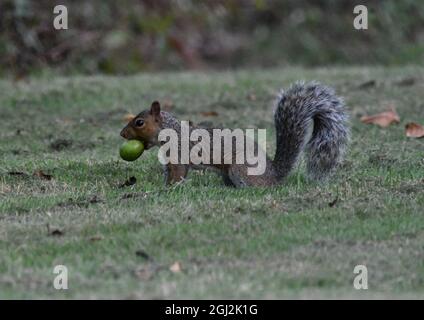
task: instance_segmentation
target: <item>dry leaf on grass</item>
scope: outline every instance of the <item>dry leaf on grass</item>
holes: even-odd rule
[[[135,118],[135,115],[131,113],[126,114],[123,118],[124,123],[125,122],[129,122]]]
[[[420,138],[424,137],[424,128],[422,125],[415,123],[407,123],[405,127],[406,136],[412,138]]]
[[[103,240],[103,236],[99,235],[95,235],[93,236],[92,236],[88,239],[92,242],[96,242],[102,240]]]
[[[383,128],[387,127],[393,123],[398,123],[400,122],[400,118],[399,116],[393,108],[392,110],[383,112],[375,115],[369,116],[365,116],[361,117],[360,121],[366,124],[374,124],[379,126]]]
[[[201,116],[202,115],[206,117],[213,116],[218,116],[218,113],[214,111],[203,111],[205,112],[201,112]]]
[[[54,177],[53,176],[45,173],[41,170],[38,170],[34,172],[34,176],[36,176],[42,179],[46,180],[50,180]]]
[[[170,266],[169,270],[174,273],[178,273],[181,272],[182,268],[181,270],[181,265],[178,261],[174,263]]]

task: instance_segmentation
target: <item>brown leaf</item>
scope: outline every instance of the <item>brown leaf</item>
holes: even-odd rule
[[[38,170],[34,172],[34,176],[36,176],[42,179],[46,180],[50,180],[54,177],[53,176],[45,173],[41,170]]]
[[[95,235],[93,236],[92,236],[88,239],[92,242],[96,242],[102,240],[103,240],[103,236],[101,235]]]
[[[181,264],[177,261],[175,262],[170,266],[169,270],[174,273],[178,273],[182,271]]]
[[[411,123],[406,124],[405,129],[406,136],[412,138],[420,138],[424,137],[424,127],[421,125],[413,122]]]
[[[134,119],[136,115],[132,114],[133,113],[129,113],[127,114],[123,117],[123,121],[128,123],[129,122]]]
[[[375,115],[369,116],[364,116],[360,118],[360,121],[366,124],[374,124],[379,126],[383,128],[387,127],[393,123],[398,123],[400,122],[400,118],[399,116],[393,108],[392,110],[383,112]]]
[[[247,99],[251,101],[256,101],[257,99],[256,95],[254,93],[250,93],[247,95]]]
[[[218,113],[214,111],[203,111],[205,112],[201,112],[201,116],[202,115],[206,117],[213,116],[218,116]]]

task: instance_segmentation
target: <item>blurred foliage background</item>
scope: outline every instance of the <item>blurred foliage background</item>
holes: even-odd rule
[[[280,1],[264,0],[177,0],[173,1],[157,0],[61,0],[0,0],[0,74],[24,75],[39,72],[47,68],[62,73],[91,73],[125,74],[143,71],[184,69],[212,69],[250,67],[271,67],[290,64],[311,66],[337,64],[380,64],[384,65],[421,64],[424,57],[424,3],[420,0],[372,0],[366,1],[344,0],[284,0]],[[365,4],[369,11],[369,29],[364,32],[353,29],[353,7],[358,4]],[[53,29],[53,7],[59,4],[67,5],[69,30],[58,30]]]

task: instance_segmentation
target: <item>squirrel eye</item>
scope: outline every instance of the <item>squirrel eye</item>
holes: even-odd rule
[[[139,127],[143,126],[144,122],[144,120],[142,119],[138,119],[135,121],[135,125],[138,127]]]

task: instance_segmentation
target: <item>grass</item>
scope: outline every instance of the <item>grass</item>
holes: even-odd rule
[[[413,82],[400,81],[423,73],[423,69],[410,67],[390,69],[374,68],[289,69],[214,73],[163,73],[124,77],[41,77],[19,82],[0,81],[0,298],[352,298],[424,298],[424,141],[404,137],[404,125],[409,121],[424,122],[424,86],[421,78]],[[299,166],[283,186],[266,189],[254,188],[240,189],[226,188],[217,176],[208,172],[192,172],[185,184],[165,189],[156,151],[147,152],[135,163],[126,163],[118,158],[119,134],[125,112],[139,112],[156,99],[172,101],[172,111],[182,119],[198,123],[208,121],[220,126],[267,128],[269,153],[274,153],[274,132],[271,107],[275,92],[298,79],[317,79],[336,88],[337,92],[344,96],[352,114],[352,142],[345,163],[328,184],[320,185],[306,180],[303,167]],[[401,123],[385,129],[359,123],[359,116],[385,110],[390,105],[394,105],[401,117]],[[69,274],[69,291],[53,289],[53,267],[59,264],[67,265]],[[367,265],[369,290],[356,291],[353,287],[354,267],[360,264]],[[137,178],[136,185],[120,188],[131,175]],[[39,170],[52,176],[51,181],[32,174]],[[176,262],[180,262],[181,272],[173,272],[168,268]],[[217,117],[204,117],[200,111],[218,112]],[[362,88],[360,84],[374,79],[376,84]]]

